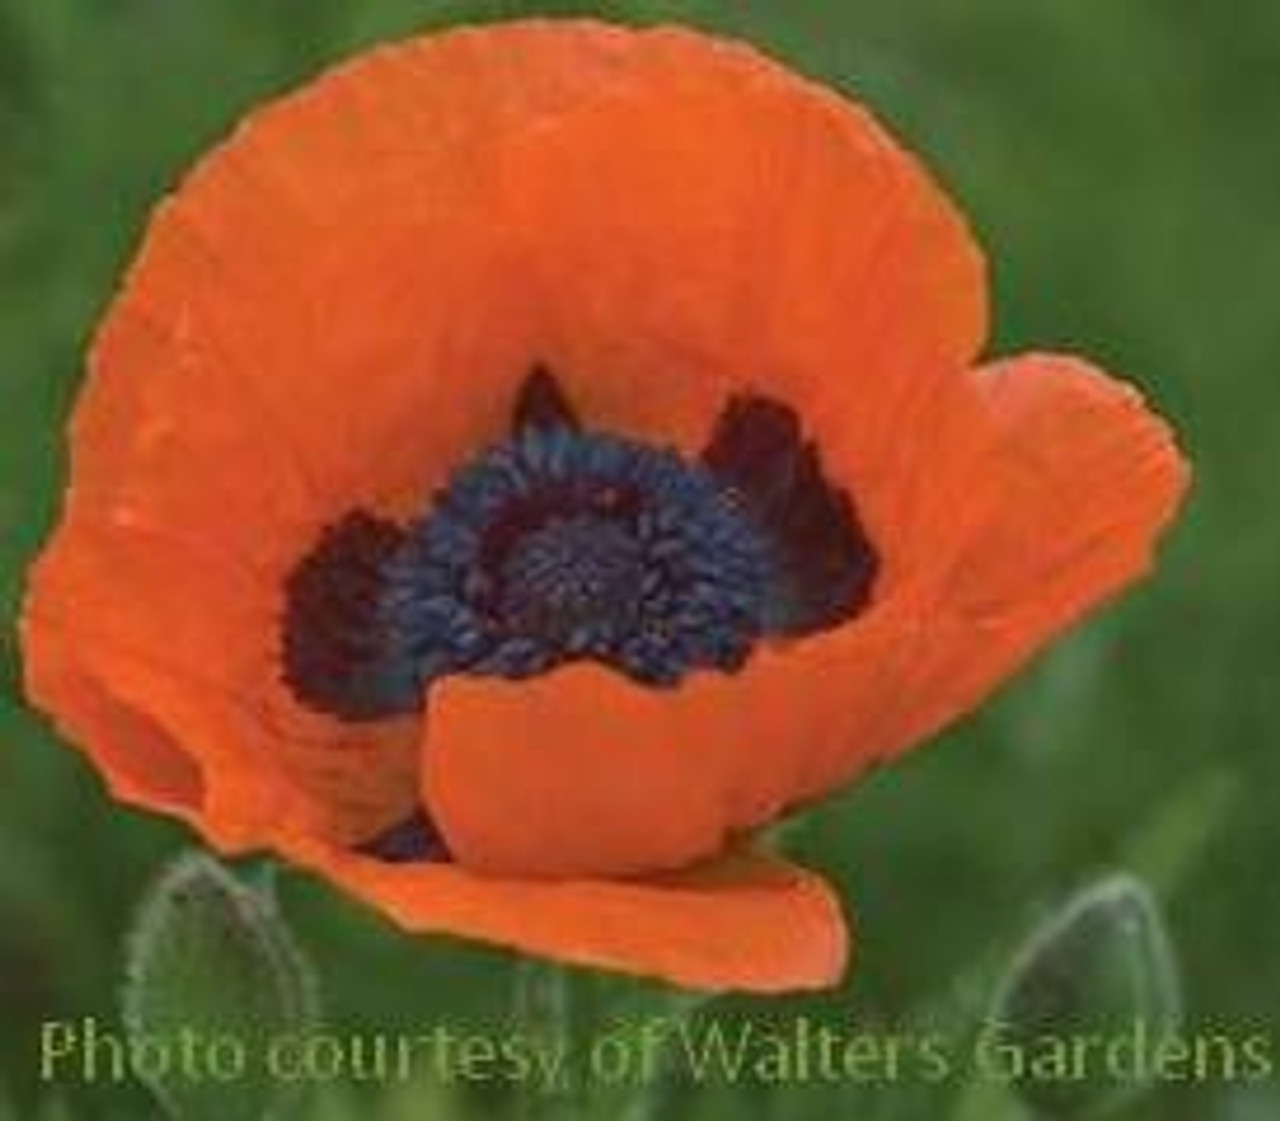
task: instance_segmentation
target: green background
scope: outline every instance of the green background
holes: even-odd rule
[[[518,4],[370,0],[0,0],[0,614],[6,622],[0,654],[0,1117],[7,1095],[17,1115],[148,1117],[141,1090],[65,1090],[65,1102],[37,1107],[33,1036],[42,1017],[112,1013],[130,907],[161,862],[188,840],[178,828],[110,805],[93,775],[22,704],[12,626],[26,565],[54,516],[63,469],[63,430],[87,336],[158,195],[247,108],[366,44],[431,26],[517,14],[587,12],[631,20],[675,19],[742,36],[867,101],[932,165],[969,212],[993,260],[997,352],[1047,345],[1082,350],[1141,383],[1177,425],[1198,472],[1193,497],[1153,580],[1059,644],[979,713],[929,747],[820,808],[786,835],[789,849],[829,873],[859,915],[859,967],[844,990],[816,999],[720,1002],[717,1012],[786,1018],[805,1011],[848,1025],[893,1022],[1007,949],[1064,894],[1108,869],[1132,867],[1161,895],[1184,974],[1191,1025],[1280,1033],[1280,751],[1280,508],[1274,489],[1280,465],[1280,14],[1271,0],[829,0]],[[286,906],[320,970],[333,1023],[387,1028],[441,1019],[499,1024],[509,1003],[510,967],[501,953],[407,938],[315,883],[286,880]],[[663,1116],[794,1118],[872,1115],[852,1090],[678,1090]],[[1280,1081],[1267,1086],[1167,1087],[1119,1116],[1232,1121],[1280,1117]],[[496,1089],[436,1105],[382,1103],[368,1090],[318,1116],[479,1116],[505,1105]],[[943,1117],[905,1094],[874,1103],[887,1117]]]

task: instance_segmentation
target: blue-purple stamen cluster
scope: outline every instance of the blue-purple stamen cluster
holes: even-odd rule
[[[771,543],[735,494],[700,464],[687,462],[676,452],[563,424],[529,425],[459,469],[433,507],[384,566],[380,614],[398,677],[412,678],[419,690],[441,676],[457,672],[524,679],[567,661],[591,658],[649,685],[673,686],[695,667],[730,671],[740,666],[770,623],[770,594],[777,577]]]

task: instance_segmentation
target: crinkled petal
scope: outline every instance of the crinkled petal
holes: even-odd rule
[[[1031,354],[994,363],[973,375],[999,438],[994,474],[1001,480],[1002,499],[993,518],[975,538],[951,576],[937,619],[924,631],[899,689],[902,700],[884,726],[874,752],[882,757],[912,744],[971,708],[1059,632],[1148,572],[1161,534],[1171,522],[1189,486],[1190,472],[1167,424],[1151,411],[1136,389],[1074,356]]]
[[[298,711],[279,677],[274,599],[250,572],[203,546],[176,540],[160,528],[129,519],[108,525],[69,519],[33,571],[23,622],[26,695],[52,714],[71,740],[95,762],[115,791],[128,800],[185,817],[221,848],[241,849],[264,843],[283,820],[337,841],[361,841],[409,811],[416,802],[417,721],[405,720],[354,726]]]

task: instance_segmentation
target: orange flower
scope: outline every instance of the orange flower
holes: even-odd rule
[[[694,986],[771,990],[828,984],[841,975],[847,945],[839,905],[818,877],[750,848],[751,832],[915,744],[972,706],[1056,632],[1141,573],[1187,479],[1167,430],[1133,391],[1074,358],[1036,355],[974,367],[987,324],[982,260],[957,212],[870,115],[746,49],[674,29],[634,32],[583,22],[534,22],[452,33],[375,52],[254,115],[160,207],[128,280],[101,328],[72,430],[72,480],[61,524],[35,570],[24,623],[29,692],[99,767],[117,798],[183,818],[223,852],[270,850],[325,876],[417,931],[445,931]]]

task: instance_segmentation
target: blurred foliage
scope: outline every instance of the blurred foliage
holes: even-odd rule
[[[1280,674],[1280,515],[1277,505],[1280,321],[1272,305],[1280,262],[1280,157],[1274,109],[1280,102],[1280,16],[1271,0],[1175,4],[1165,0],[674,0],[562,3],[415,0],[0,0],[0,614],[14,618],[26,565],[55,512],[63,465],[62,431],[88,333],[157,196],[248,107],[365,44],[430,26],[528,13],[594,13],[625,20],[677,19],[745,37],[870,102],[931,163],[968,210],[992,257],[998,351],[1051,344],[1085,351],[1133,377],[1175,418],[1198,468],[1195,498],[1153,582],[1058,646],[981,713],[913,757],[816,811],[788,837],[796,854],[828,872],[859,909],[858,969],[844,990],[805,999],[717,1001],[717,1011],[780,1020],[806,1012],[838,1023],[889,1023],[945,989],[1021,927],[1030,907],[1120,863],[1136,862],[1159,886],[1185,969],[1188,1022],[1280,1031],[1280,896],[1275,892],[1280,757],[1275,740]],[[15,636],[6,625],[0,648],[0,1115],[63,1117],[57,1102],[38,1111],[34,1041],[39,1020],[112,1008],[128,909],[161,859],[184,839],[179,829],[111,806],[93,777],[20,702]],[[346,1028],[394,1029],[443,1020],[495,1026],[507,1017],[510,969],[500,953],[406,938],[312,882],[286,882],[285,898],[324,974],[331,1008]],[[854,1105],[847,1090],[678,1090],[679,1116],[806,1118]],[[1124,1116],[1195,1121],[1280,1116],[1271,1088],[1176,1087],[1159,1091]],[[322,1120],[437,1116],[414,1089],[395,1088],[377,1110],[371,1093],[340,1091],[315,1114]],[[146,1118],[147,1102],[138,1088],[64,1089],[71,1116]],[[495,1092],[450,1091],[449,1113],[485,1115]]]

